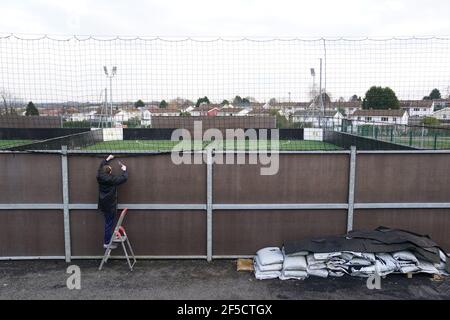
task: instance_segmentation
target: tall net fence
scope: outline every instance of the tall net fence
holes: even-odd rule
[[[194,39],[61,37],[5,35],[0,37],[0,149],[21,150],[58,150],[64,145],[71,149],[105,152],[128,151],[171,151],[174,147],[186,150],[201,150],[213,145],[218,149],[340,150],[348,148],[349,143],[378,149],[413,148],[432,149],[449,148],[447,122],[450,117],[448,106],[450,91],[450,39],[433,37],[428,38],[358,39]]]

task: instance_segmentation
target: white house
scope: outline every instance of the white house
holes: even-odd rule
[[[436,99],[434,100],[433,101],[433,110],[436,111],[446,108],[450,107],[450,99]]]
[[[412,117],[421,117],[432,116],[432,115],[434,111],[434,107],[435,105],[433,100],[403,100],[401,101],[400,102],[400,108],[407,111],[409,116]]]
[[[389,125],[398,124],[407,125],[408,123],[409,116],[407,111],[403,109],[394,110],[392,109],[383,110],[377,109],[365,109],[355,111],[349,118],[354,121],[353,123],[358,126],[359,125],[371,124],[380,125]]]
[[[91,111],[87,113],[76,113],[70,114],[70,116],[68,118],[69,121],[86,121],[93,120],[96,114],[96,111]]]
[[[125,110],[121,110],[114,115],[114,121],[119,122],[124,122],[128,121],[132,118],[136,118],[140,119],[141,117],[141,112],[138,110],[129,111]]]
[[[162,108],[158,108],[156,109],[152,109],[148,110],[150,113],[150,118],[156,116],[179,116],[181,111],[178,109]]]
[[[433,117],[440,120],[445,121],[449,121],[450,119],[450,107],[445,107],[447,108],[444,108],[434,112],[432,116]]]
[[[283,115],[288,116],[293,114],[297,111],[306,110],[310,108],[311,106],[311,102],[278,102],[280,103],[275,103],[270,105],[268,104],[265,105],[264,108],[269,109],[275,109],[279,110],[281,115]]]
[[[217,115],[217,114],[221,108],[222,107],[218,104],[202,104],[198,107],[196,107],[188,113],[192,114],[190,115],[193,116],[212,116]]]
[[[218,111],[217,116],[240,116],[244,115],[242,112],[247,109],[241,108],[237,108],[233,107],[231,108],[227,106],[223,108]]]
[[[151,124],[151,117],[152,119],[151,112],[148,110],[141,110],[141,125],[146,126],[152,125]]]
[[[192,112],[195,108],[195,106],[189,106],[183,110],[185,111],[183,112]]]
[[[247,112],[247,116],[269,116],[280,112],[278,111],[280,110],[274,109],[256,108],[255,108]]]
[[[340,126],[344,117],[339,111],[335,110],[326,110],[323,112],[317,109],[310,109],[306,110],[300,110],[293,113],[292,117],[292,121],[298,123],[310,123],[314,127],[323,127],[323,126],[327,127]]]

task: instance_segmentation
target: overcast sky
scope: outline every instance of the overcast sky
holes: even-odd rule
[[[289,0],[228,0],[224,1],[204,0],[165,0],[159,1],[125,0],[1,0],[0,32],[60,34],[107,35],[190,36],[293,36],[297,37],[328,36],[395,36],[428,35],[450,35],[450,0],[422,0],[317,0],[311,1]]]
[[[272,97],[282,100],[308,101],[312,83],[310,67],[319,71],[319,58],[323,59],[327,89],[335,100],[341,96],[347,99],[354,94],[363,96],[371,85],[391,86],[401,99],[420,99],[436,87],[446,96],[450,91],[450,0],[418,1],[340,1],[240,0],[214,1],[194,0],[154,1],[82,0],[72,1],[50,0],[0,0],[2,16],[0,20],[0,88],[25,101],[100,101],[105,88],[109,86],[103,73],[103,66],[117,65],[118,71],[113,83],[114,99],[122,101],[140,99],[147,101],[181,97],[193,99],[206,95],[218,102],[238,95],[254,97],[260,101],[266,101]],[[31,41],[8,36],[11,32],[21,38],[38,38],[40,34],[59,35],[66,39],[71,35],[160,37],[171,40],[175,37],[190,37],[206,40],[200,37],[245,37],[258,39],[265,38],[297,38],[301,39],[336,38],[418,37],[420,39],[380,41],[328,41],[325,48],[323,41],[304,41],[300,40],[259,42],[245,41],[232,42],[228,41],[200,42],[190,40],[175,42],[156,40],[110,41],[86,40],[55,41],[47,39]],[[437,38],[424,40],[419,37],[437,36]]]

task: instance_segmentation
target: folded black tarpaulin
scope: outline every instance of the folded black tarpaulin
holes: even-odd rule
[[[422,235],[404,230],[387,228],[388,227],[379,227],[374,230],[367,230],[352,231],[346,234],[337,236],[328,236],[317,238],[310,238],[297,241],[288,241],[284,243],[284,251],[286,255],[294,254],[299,252],[306,251],[317,253],[336,252],[348,251],[374,253],[389,253],[406,250],[412,251],[421,259],[434,263],[440,263],[440,255],[439,250],[445,253],[429,236]],[[446,270],[449,271],[449,260],[447,257],[446,262]]]

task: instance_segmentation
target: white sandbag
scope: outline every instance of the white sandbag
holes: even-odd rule
[[[353,277],[362,277],[366,278],[373,274],[374,274],[374,270],[373,272],[363,272],[365,271],[357,270],[352,268],[350,274]],[[371,268],[369,267],[364,267],[367,268]]]
[[[322,260],[317,260],[315,259],[313,254],[309,254],[307,257],[308,268],[313,269],[325,269],[326,267],[326,265],[324,261]]]
[[[279,279],[283,280],[294,279],[299,280],[303,280],[308,277],[308,273],[306,271],[296,270],[298,271],[292,270],[283,270],[280,275]]]
[[[278,247],[267,247],[261,249],[257,251],[257,255],[261,264],[261,265],[282,264],[284,259],[283,255],[281,251]]]
[[[417,265],[411,264],[410,265],[406,265],[402,266],[399,267],[398,271],[405,274],[408,273],[416,272],[420,270],[420,269]]]
[[[372,262],[366,259],[362,258],[361,258],[354,256],[351,260],[346,262],[345,265],[350,266],[368,266],[372,265]]]
[[[364,277],[368,277],[373,274],[375,274],[376,269],[375,268],[375,263],[372,264],[368,266],[352,266],[350,269],[350,275],[353,276]]]
[[[359,267],[352,267],[349,273],[353,276],[367,277],[376,273],[381,276],[384,276],[389,274],[395,272],[398,268],[396,261],[390,254],[386,253],[380,253],[375,255],[376,259],[375,263],[369,266]]]
[[[307,262],[305,256],[285,256],[284,259],[283,266],[283,270],[301,270],[306,271],[307,269]]]
[[[255,271],[255,278],[259,280],[277,279],[278,278],[281,276],[281,272],[277,271],[276,273],[275,271],[269,272]]]
[[[348,272],[348,270],[346,266],[330,264],[327,264],[327,268],[329,272],[349,273]]]
[[[414,254],[412,252],[408,251],[397,251],[399,252],[395,252],[391,255],[398,261],[410,261],[416,264],[418,264],[418,260]]]
[[[419,271],[418,272],[433,274],[440,274],[439,270],[431,263],[427,261],[421,260],[419,260],[418,267],[419,267]]]
[[[446,254],[441,250],[439,250],[440,259],[445,262],[446,262],[447,258]]]
[[[343,265],[347,262],[346,260],[342,259],[339,257],[333,257],[335,258],[328,259],[326,262],[326,264]]]
[[[327,269],[312,269],[308,268],[307,271],[308,275],[310,276],[314,276],[323,278],[327,278],[329,273]]]
[[[324,269],[328,268],[327,267],[325,263],[316,263],[318,264],[313,264],[308,266],[308,268],[316,270]]]
[[[391,254],[387,253],[378,253],[376,255],[375,270],[380,276],[384,276],[394,272],[398,270],[400,268],[399,267],[396,260],[395,260]]]
[[[280,271],[261,271],[258,266],[259,265],[255,263],[254,266],[255,266],[255,270],[254,275],[255,273],[255,278],[259,280],[273,279],[280,278],[278,277],[282,274],[281,273]]]
[[[440,263],[437,263],[433,265],[442,273],[443,271],[445,274],[447,255],[446,257],[445,253],[440,250],[439,249],[440,259]]]
[[[346,251],[342,253],[350,254],[354,255],[353,256],[368,260],[369,261],[374,262],[376,261],[374,253],[359,252],[347,251]]]
[[[267,271],[279,271],[283,268],[283,264],[273,264],[265,265],[261,264],[259,256],[256,256],[254,259],[254,264],[259,268],[257,269],[264,272]]]
[[[342,252],[340,257],[346,261],[350,261],[351,260],[355,257],[352,253],[348,252]]]
[[[336,257],[341,255],[341,252],[330,252],[328,253],[315,253],[313,254],[315,259],[318,260],[325,260],[329,259],[333,257]]]

